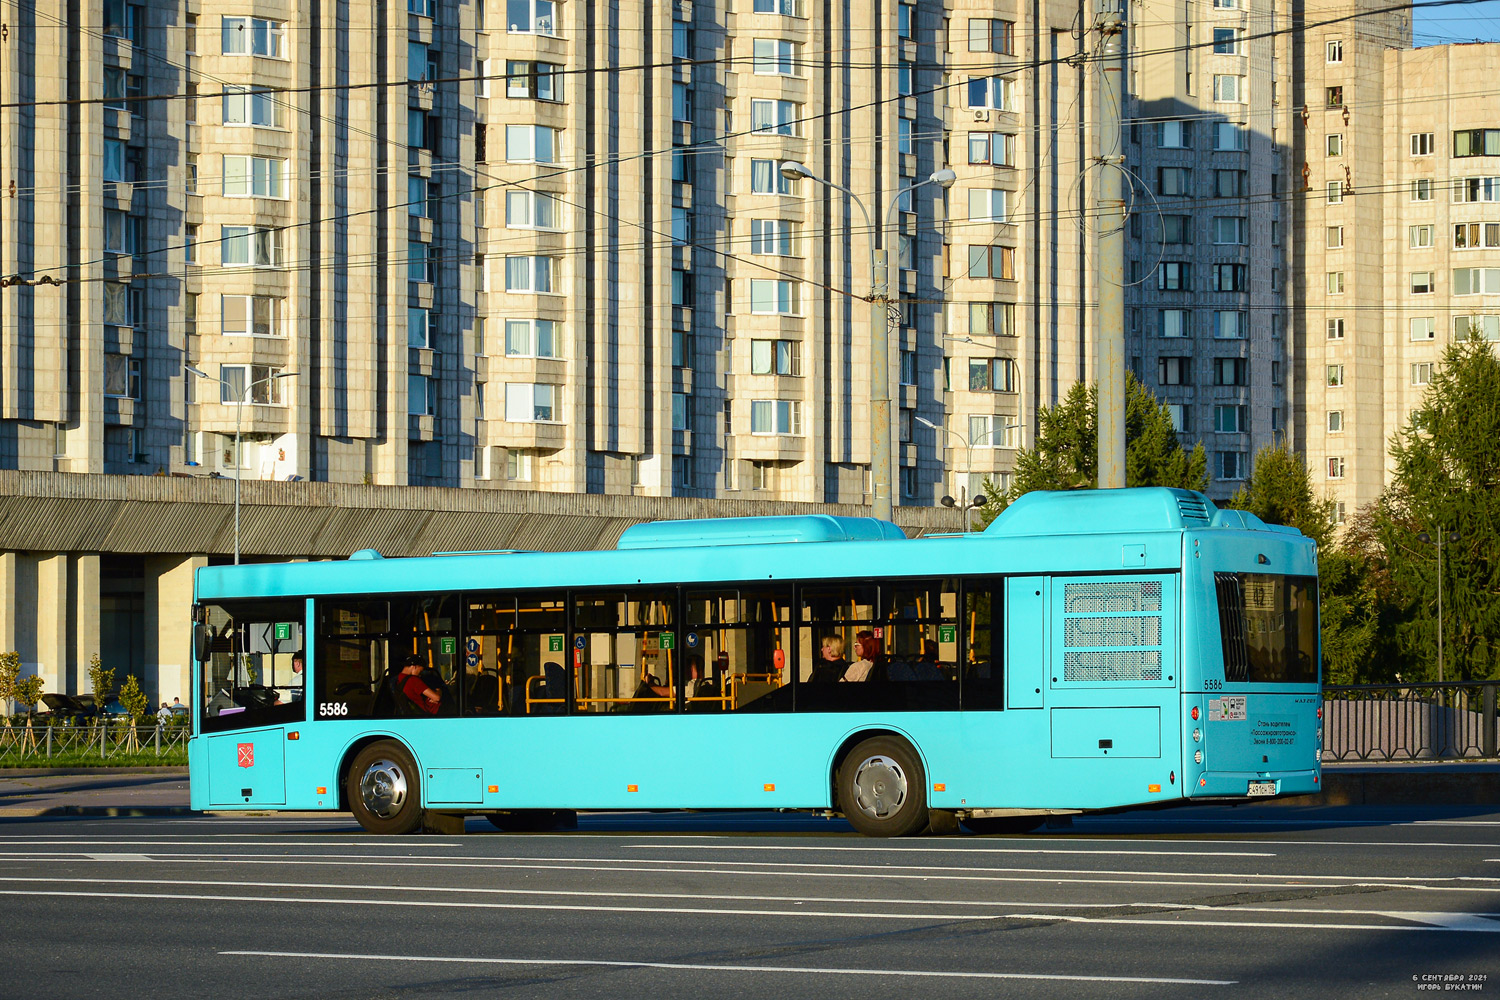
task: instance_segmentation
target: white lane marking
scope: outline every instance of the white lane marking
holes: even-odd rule
[[[258,951],[222,951],[217,954],[225,956],[412,962],[422,963],[610,967],[614,968],[828,975],[935,978],[1020,980],[1178,985],[1234,985],[1238,981],[1157,977],[1096,976],[1067,974],[842,968],[598,960],[594,959],[535,959],[472,957],[375,955],[337,953],[313,953]]]
[[[702,916],[763,916],[837,918],[892,921],[993,921],[1003,918],[1000,914],[883,913],[786,909],[744,909],[701,907],[663,907],[586,904],[507,903],[478,901],[373,899],[345,897],[317,897],[165,893],[143,893],[96,891],[0,889],[0,896],[29,896],[206,901],[229,903],[325,904],[349,906],[545,911],[569,911],[670,914]]]
[[[31,846],[108,845],[162,847],[210,847],[233,846],[275,848],[288,847],[411,848],[410,837],[395,841],[373,839],[369,841],[359,840],[347,842],[313,841],[273,841],[269,840],[221,841],[208,840],[192,841],[127,840],[81,838],[76,840],[40,839],[36,840],[8,839],[0,841],[8,845]],[[421,848],[455,848],[461,846],[457,843],[427,842],[423,840]]]
[[[430,867],[435,868],[553,870],[558,871],[784,877],[996,882],[1059,882],[1083,884],[1161,885],[1161,879],[1172,879],[1170,885],[1254,888],[1311,888],[1314,881],[1330,887],[1405,889],[1428,891],[1474,891],[1474,883],[1495,883],[1500,878],[1473,876],[1424,877],[1412,876],[1360,879],[1349,876],[1310,874],[1259,875],[1251,873],[1226,873],[1215,877],[1204,873],[1115,871],[1111,870],[995,868],[983,869],[955,869],[960,872],[973,871],[1014,873],[1007,875],[940,874],[954,869],[919,869],[918,874],[887,870],[810,871],[798,865],[751,869],[734,867],[633,867],[604,859],[583,859],[606,864],[541,863],[529,858],[477,859],[470,861],[411,858],[372,859],[357,855],[305,856],[300,858],[242,854],[157,854],[152,863],[196,863],[219,862],[247,865],[334,865],[356,867]],[[33,860],[88,860],[81,852],[0,852],[0,859],[12,861]],[[1145,878],[1064,878],[1068,876],[1137,875]],[[671,865],[677,862],[636,859],[638,864]],[[812,867],[851,868],[855,866],[821,865]],[[1455,885],[1432,885],[1443,881]]]
[[[436,894],[491,894],[506,895],[653,899],[730,900],[742,902],[821,903],[934,906],[942,905],[976,907],[1055,907],[1067,909],[1101,909],[1117,907],[1116,903],[1077,903],[992,900],[988,901],[908,898],[789,896],[642,892],[633,890],[607,891],[516,888],[390,885],[354,885],[343,883],[244,881],[173,879],[173,886],[204,886],[258,888],[279,888],[384,892],[428,892]],[[144,885],[161,886],[161,879],[75,878],[0,876],[0,883],[12,883]],[[1139,904],[1177,906],[1186,904]]]
[[[1162,887],[1161,879],[1067,878],[1052,873],[1034,877],[842,872],[822,872],[765,870],[730,871],[714,868],[639,868],[619,864],[592,866],[515,863],[414,862],[403,860],[310,860],[251,857],[241,861],[211,855],[186,857],[162,856],[154,863],[204,864],[212,861],[238,865],[367,867],[382,868],[417,868],[542,871],[665,874],[737,875],[741,876],[856,879],[880,879],[927,882],[956,882],[1107,886],[1139,886]],[[1477,887],[1466,883],[1496,881],[1466,876],[1454,876],[1437,880],[1456,884],[1440,885],[1351,880],[1312,887],[1305,881],[1264,876],[1252,881],[1228,881],[1223,878],[1195,879],[1173,877],[1169,887],[1205,887],[1217,889],[1377,889],[1431,892],[1472,893]],[[4,860],[33,860],[29,856]]]
[[[1026,848],[894,847],[774,845],[749,845],[739,844],[728,847],[713,847],[714,851],[779,851],[853,852],[882,855],[934,853],[951,854],[1015,854],[1110,855],[1156,857],[1277,857],[1274,852],[1120,850],[1116,849]],[[682,845],[674,845],[669,842],[660,844],[626,844],[621,847],[647,850],[666,849],[683,849]],[[704,850],[710,848],[686,848]]]
[[[104,862],[148,862],[152,860],[145,854],[115,853],[90,853],[85,856],[90,860]]]
[[[1234,927],[1307,930],[1328,930],[1456,932],[1484,931],[1500,934],[1500,921],[1489,927],[1424,925],[1420,926],[1388,924],[1342,924],[1314,922],[1243,921],[1225,920],[1188,920],[1171,917],[1164,919],[1136,918],[1114,918],[1045,914],[1009,913],[1005,918],[1090,924],[1149,925],[1155,927]],[[1299,911],[1317,916],[1318,911]]]
[[[1433,924],[1445,929],[1495,933],[1500,932],[1500,914],[1451,912],[1395,911],[1383,911],[1383,915],[1394,918]]]

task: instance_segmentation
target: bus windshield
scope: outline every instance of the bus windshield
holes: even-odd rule
[[[303,622],[306,613],[304,600],[235,602],[231,605],[210,604],[204,609],[208,640],[208,659],[202,666],[202,732],[304,720],[304,665]]]
[[[1226,682],[1271,683],[1314,683],[1318,681],[1319,628],[1317,581],[1315,577],[1220,572],[1215,575]]]

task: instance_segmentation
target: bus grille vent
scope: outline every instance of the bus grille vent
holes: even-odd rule
[[[1184,522],[1194,522],[1209,525],[1210,521],[1207,506],[1201,498],[1180,496],[1177,499],[1180,516]]]
[[[1245,610],[1246,604],[1244,581],[1239,573],[1214,573],[1224,662],[1225,680],[1229,682],[1246,682],[1249,678],[1249,646],[1247,635]]]
[[[1157,612],[1161,610],[1161,584],[1157,581],[1138,581],[1134,582],[1109,582],[1069,584],[1065,585],[1064,610],[1065,614],[1091,614]]]
[[[1123,650],[1067,652],[1064,657],[1064,681],[1076,683],[1161,681],[1161,650]]]
[[[1127,617],[1065,617],[1065,646],[1070,648],[1083,647],[1132,647],[1159,646],[1161,642],[1161,618],[1157,616],[1131,616]]]

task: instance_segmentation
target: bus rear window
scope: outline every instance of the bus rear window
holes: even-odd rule
[[[1316,578],[1250,573],[1220,573],[1215,578],[1226,682],[1259,683],[1316,683],[1318,679],[1319,621]]]

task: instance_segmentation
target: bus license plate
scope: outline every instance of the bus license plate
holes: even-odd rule
[[[1273,781],[1250,781],[1248,784],[1248,796],[1274,796],[1277,792],[1277,782]]]

